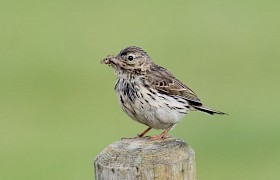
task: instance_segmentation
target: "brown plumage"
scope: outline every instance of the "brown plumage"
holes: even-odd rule
[[[196,94],[188,87],[180,81],[174,77],[171,73],[164,68],[161,67],[157,65],[154,65],[153,68],[155,68],[147,72],[145,80],[150,84],[153,85],[156,90],[164,94],[171,96],[180,96],[185,98],[190,103],[191,107],[195,108],[196,109],[213,115],[214,114],[225,114],[225,113],[208,108],[203,106],[200,100]]]
[[[117,75],[117,81],[115,86],[115,90],[118,96],[118,98],[123,110],[133,119],[148,126],[148,129],[138,136],[144,136],[151,128],[160,129],[166,129],[163,133],[157,136],[151,137],[152,140],[160,139],[166,136],[167,132],[187,114],[189,110],[195,109],[210,114],[225,114],[225,113],[204,107],[197,95],[188,87],[171,74],[168,70],[154,63],[144,50],[138,47],[132,46],[124,49],[116,56],[109,56],[102,61],[105,64],[107,64],[114,68]]]

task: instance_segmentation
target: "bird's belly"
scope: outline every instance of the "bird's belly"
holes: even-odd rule
[[[167,129],[171,125],[177,124],[187,113],[189,109],[187,101],[179,97],[173,97],[162,94],[156,92],[152,92],[147,89],[141,88],[138,92],[138,96],[131,102],[127,97],[127,101],[124,102],[125,95],[121,93],[118,98],[123,110],[133,119],[139,122],[155,129]]]
[[[139,119],[144,122],[144,124],[156,129],[165,129],[169,127],[171,125],[176,124],[187,114],[188,110],[183,104],[178,102],[174,99],[171,97],[160,95],[157,94],[152,96],[148,95],[144,98],[144,103],[140,98],[135,101],[135,111]]]

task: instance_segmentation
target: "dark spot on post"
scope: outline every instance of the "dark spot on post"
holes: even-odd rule
[[[112,173],[115,173],[115,170],[113,169],[111,169]]]

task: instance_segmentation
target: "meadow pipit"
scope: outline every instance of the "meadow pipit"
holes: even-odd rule
[[[165,129],[160,135],[150,137],[151,140],[157,140],[165,137],[170,129],[175,125],[191,110],[198,110],[212,115],[215,114],[225,114],[225,113],[211,109],[202,105],[201,101],[193,91],[173,76],[169,71],[162,67],[155,64],[145,51],[138,47],[132,46],[124,49],[116,56],[107,56],[101,63],[107,64],[113,68],[117,75],[117,80],[115,85],[115,89],[120,104],[124,112],[137,122],[147,125],[148,127],[145,131],[138,135],[140,137],[144,136],[150,129]]]

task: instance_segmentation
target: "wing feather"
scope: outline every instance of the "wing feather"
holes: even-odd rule
[[[146,83],[153,86],[155,89],[164,94],[172,96],[180,96],[190,102],[191,104],[200,106],[202,104],[200,100],[196,94],[188,87],[180,81],[177,79],[168,71],[166,69],[156,65],[155,69],[151,69],[151,71],[148,71],[145,76]]]

